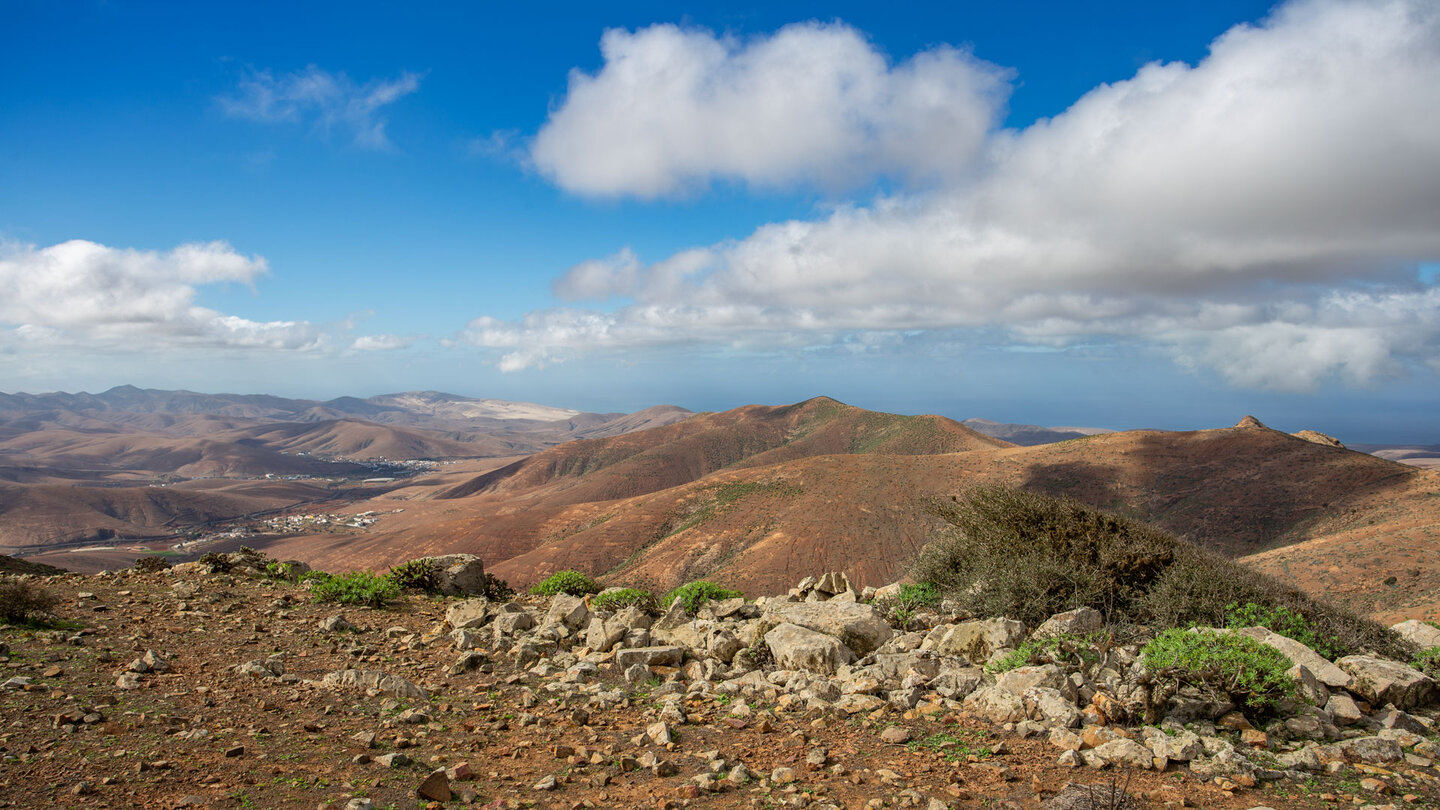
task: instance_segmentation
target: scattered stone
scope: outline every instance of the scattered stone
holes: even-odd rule
[[[902,744],[910,741],[912,735],[908,728],[892,726],[881,732],[880,737],[884,742],[892,744]]]
[[[416,790],[418,797],[443,802],[450,801],[453,796],[448,775],[444,769],[432,771],[420,784]]]

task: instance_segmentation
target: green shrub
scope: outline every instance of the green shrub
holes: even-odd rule
[[[389,577],[377,575],[369,571],[355,571],[349,573],[316,579],[316,583],[311,592],[316,602],[336,602],[342,604],[381,608],[400,595],[401,589]]]
[[[326,572],[318,570],[309,570],[300,575],[299,582],[304,583],[313,581],[317,582],[326,581],[332,579],[332,575]]]
[[[928,582],[912,583],[901,584],[897,600],[901,606],[911,609],[917,609],[923,607],[937,608],[942,598],[941,591],[932,583]]]
[[[1196,632],[1173,628],[1160,634],[1142,649],[1142,662],[1145,669],[1157,677],[1223,694],[1255,711],[1272,709],[1277,701],[1294,699],[1296,692],[1295,680],[1287,674],[1293,663],[1278,651],[1248,637],[1234,633]]]
[[[603,588],[592,579],[579,571],[566,570],[557,572],[530,588],[531,594],[539,596],[553,596],[560,593],[564,593],[574,596],[583,596],[600,592]]]
[[[744,596],[740,591],[728,589],[708,581],[701,580],[685,584],[667,593],[662,600],[663,604],[668,607],[677,597],[681,599],[683,607],[689,614],[694,615],[703,605],[712,600],[716,601]]]
[[[20,578],[6,577],[0,580],[0,619],[7,623],[22,623],[36,619],[37,615],[51,610],[59,600],[56,596],[43,588]]]
[[[132,567],[138,571],[148,573],[154,573],[166,570],[172,567],[171,563],[163,557],[156,555],[144,555],[137,558],[134,562]]]
[[[592,607],[603,610],[618,611],[627,607],[635,606],[647,612],[653,613],[658,612],[658,603],[654,594],[645,590],[633,588],[625,588],[600,593],[591,600]]]
[[[391,568],[387,574],[388,578],[401,588],[418,590],[428,593],[437,592],[440,588],[440,570],[435,560],[431,558],[420,558],[401,563]]]
[[[928,543],[910,574],[919,581],[933,583],[962,608],[981,616],[1007,616],[1035,626],[1054,614],[1086,605],[1100,611],[1110,626],[1145,625],[1160,629],[1201,625],[1223,627],[1229,622],[1228,606],[1253,604],[1271,612],[1282,608],[1302,618],[1334,655],[1354,654],[1369,649],[1400,661],[1412,658],[1416,649],[1387,628],[1173,536],[1153,526],[1106,513],[1075,502],[997,486],[981,486],[956,501],[933,504],[933,511],[950,525]]]
[[[1228,616],[1227,626],[1234,629],[1258,626],[1267,628],[1273,632],[1304,644],[1323,656],[1332,660],[1342,655],[1334,646],[1334,639],[1320,635],[1303,615],[1284,606],[1265,606],[1250,602],[1243,604],[1231,603],[1225,608]]]

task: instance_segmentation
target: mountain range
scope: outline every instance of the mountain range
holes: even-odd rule
[[[1349,449],[1333,438],[1310,430],[1286,435],[1248,416],[1233,427],[1196,431],[1108,431],[876,413],[821,397],[786,406],[755,405],[701,415],[667,405],[630,414],[601,414],[424,392],[325,401],[124,389],[98,394],[0,395],[0,547],[43,562],[84,569],[120,564],[137,553],[78,547],[142,542],[157,546],[298,511],[383,514],[364,528],[272,531],[218,544],[249,544],[329,570],[384,567],[423,553],[478,553],[494,573],[521,586],[566,567],[659,590],[702,577],[756,593],[776,592],[810,573],[840,569],[860,583],[883,584],[901,576],[926,542],[945,529],[935,506],[979,483],[1000,483],[1063,496],[1151,522],[1205,546],[1385,618],[1440,607],[1439,519],[1434,509],[1440,473]]]

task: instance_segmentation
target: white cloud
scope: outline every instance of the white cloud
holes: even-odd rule
[[[128,350],[152,348],[215,347],[285,350],[310,350],[320,345],[320,336],[312,324],[290,321],[255,322],[193,304],[199,285],[234,282],[250,284],[267,270],[264,258],[239,254],[225,242],[185,244],[166,252],[114,248],[84,240],[73,240],[46,247],[13,243],[0,244],[0,323],[12,326],[8,331],[0,327],[0,338],[36,346],[98,348]]]
[[[568,190],[587,195],[658,197],[706,186],[712,179],[737,180],[759,187],[805,183],[838,186],[866,180],[879,173],[919,180],[953,176],[966,169],[991,127],[1004,96],[1006,72],[949,46],[935,47],[894,66],[857,31],[845,25],[810,22],[786,26],[771,36],[745,41],[672,25],[655,25],[635,31],[608,29],[600,42],[605,65],[594,75],[572,70],[567,95],[532,142],[530,156],[540,171]]]
[[[1440,6],[1421,0],[1301,0],[1281,7],[1263,24],[1237,26],[1216,40],[1201,64],[1148,64],[1130,80],[1097,87],[1055,118],[988,138],[982,172],[948,176],[944,186],[839,209],[823,219],[766,224],[743,240],[696,248],[647,266],[629,252],[578,266],[556,282],[557,295],[570,299],[628,298],[632,303],[610,313],[569,310],[535,313],[517,322],[477,321],[466,335],[471,342],[508,350],[506,367],[517,368],[599,348],[808,336],[814,344],[862,331],[1004,329],[1018,341],[1059,346],[1084,335],[1136,338],[1169,347],[1181,363],[1214,368],[1234,384],[1303,391],[1333,374],[1352,384],[1375,381],[1413,362],[1435,365],[1440,354],[1440,296],[1415,278],[1415,267],[1440,255]],[[636,177],[634,185],[552,169],[560,184],[585,191],[661,193],[708,175],[735,175],[755,182],[799,177],[764,173],[768,152],[750,163],[707,141],[687,147],[691,133],[717,125],[710,105],[685,104],[685,93],[624,77],[670,75],[681,90],[708,86],[690,73],[715,63],[748,78],[733,62],[770,64],[733,43],[714,42],[703,59],[692,54],[708,37],[666,28],[607,34],[607,65],[597,77],[573,76],[571,94],[544,132],[567,132],[566,110],[584,110],[594,87],[628,87],[627,110],[666,107],[672,115],[649,123],[652,134],[626,141],[623,115],[577,153],[598,170]],[[816,149],[798,163],[800,175],[826,175],[854,151]],[[911,168],[941,165],[955,155],[929,140],[918,139]],[[791,35],[842,40],[856,35],[844,27],[802,26]],[[721,96],[747,84],[726,77],[713,92]],[[651,152],[661,156],[653,166],[636,163]],[[666,68],[640,69],[667,54]]]
[[[350,349],[358,351],[386,351],[402,349],[410,345],[411,341],[399,336],[391,334],[381,334],[377,335],[365,335],[357,338],[351,343]]]
[[[356,146],[378,149],[388,148],[390,143],[385,131],[387,121],[381,114],[384,108],[419,89],[420,74],[404,72],[397,78],[357,84],[344,73],[331,73],[311,64],[304,70],[277,77],[268,71],[256,71],[241,80],[234,95],[218,98],[221,108],[230,116],[270,123],[281,122],[308,123],[324,136],[338,129],[347,132]]]

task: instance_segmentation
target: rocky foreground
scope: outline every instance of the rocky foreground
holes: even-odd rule
[[[1302,700],[1283,704],[1278,717],[1248,718],[1226,700],[1156,683],[1139,663],[1139,645],[1098,639],[1071,663],[985,669],[1030,637],[1100,631],[1098,614],[1081,608],[1029,631],[1016,621],[921,612],[895,627],[839,574],[808,581],[781,598],[711,602],[691,617],[676,603],[660,618],[633,607],[609,614],[572,595],[494,603],[479,599],[410,595],[384,611],[315,604],[305,586],[242,568],[224,573],[191,563],[163,571],[33,579],[62,598],[56,613],[64,628],[0,628],[4,728],[0,730],[0,807],[430,808],[455,806],[565,808],[606,807],[1029,808],[1205,807],[1209,808],[1440,807],[1436,683],[1408,666],[1369,655],[1328,661],[1298,643],[1256,627],[1246,632],[1290,657]],[[1440,630],[1417,622],[1404,628],[1420,644],[1440,644]]]

